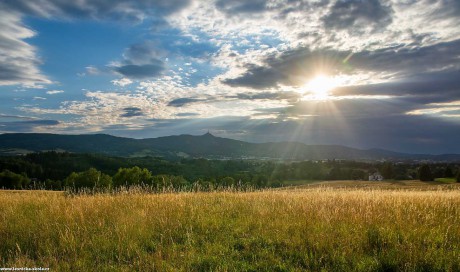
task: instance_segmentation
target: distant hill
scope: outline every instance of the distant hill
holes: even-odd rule
[[[365,150],[336,145],[308,145],[296,142],[251,143],[242,141],[218,137],[208,133],[200,136],[182,135],[143,139],[136,139],[119,137],[103,134],[68,135],[27,133],[0,134],[0,154],[5,155],[23,154],[33,152],[56,150],[80,153],[97,153],[116,156],[130,157],[151,156],[157,156],[172,159],[184,157],[196,158],[200,157],[212,159],[269,159],[302,160],[339,159],[356,160],[378,160],[382,159],[393,160],[422,160],[445,161],[460,161],[460,154],[431,155],[427,154],[413,154],[401,153],[378,149],[371,149]]]

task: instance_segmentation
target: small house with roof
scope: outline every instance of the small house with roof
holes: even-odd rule
[[[375,173],[369,174],[369,181],[381,181],[385,178],[378,172],[373,172]]]

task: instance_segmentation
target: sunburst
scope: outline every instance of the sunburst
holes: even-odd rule
[[[309,98],[319,100],[326,100],[331,97],[330,95],[330,91],[336,87],[338,86],[337,81],[336,79],[323,75],[318,75],[308,82],[305,85],[303,89],[303,93],[306,94],[306,98]]]

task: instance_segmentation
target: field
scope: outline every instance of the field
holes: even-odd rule
[[[379,183],[338,181],[326,183],[310,183],[304,186],[255,192],[176,193],[160,194],[126,193],[70,196],[60,192],[18,191],[0,191],[0,267],[48,267],[53,271],[322,271],[460,271],[460,187],[456,184],[404,182],[397,184],[390,182]]]

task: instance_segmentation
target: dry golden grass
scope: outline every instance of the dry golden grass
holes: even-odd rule
[[[436,181],[424,182],[417,180],[399,180],[371,181],[342,180],[341,180],[336,180],[332,181],[310,181],[303,184],[299,181],[299,185],[293,186],[287,186],[279,189],[300,189],[323,188],[337,188],[360,189],[368,189],[411,190],[442,190],[452,188],[460,188],[460,183],[450,182],[438,182]]]
[[[0,267],[31,267],[36,266],[49,267],[54,271],[304,271],[394,271],[460,271],[460,189],[451,187],[439,187],[435,190],[398,190],[359,188],[316,188],[292,190],[274,190],[244,193],[226,192],[201,193],[149,194],[110,194],[66,196],[62,193],[28,191],[24,192],[0,191]]]

